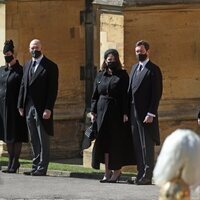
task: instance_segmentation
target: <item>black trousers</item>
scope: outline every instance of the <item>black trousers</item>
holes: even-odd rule
[[[142,177],[145,178],[152,179],[153,174],[154,162],[154,142],[148,130],[148,124],[143,124],[143,123],[138,117],[138,115],[134,104],[132,104],[131,107],[131,126],[133,138],[133,143],[134,145],[137,162],[137,168],[138,172],[137,177],[138,180],[142,178]]]
[[[32,169],[35,170],[39,171],[45,174],[47,172],[49,161],[49,151],[50,147],[49,136],[44,129],[42,124],[40,120],[37,112],[35,107],[33,105],[29,104],[26,107],[26,120],[29,133],[29,135],[31,143],[33,155],[33,160]]]

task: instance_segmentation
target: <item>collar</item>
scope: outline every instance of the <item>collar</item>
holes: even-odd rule
[[[142,62],[140,61],[139,60],[139,65],[142,65],[143,67],[149,62],[149,58],[146,59],[146,60]]]
[[[37,58],[32,58],[32,59],[33,63],[35,60],[38,65],[44,56],[43,57],[43,53],[39,58],[35,59]]]

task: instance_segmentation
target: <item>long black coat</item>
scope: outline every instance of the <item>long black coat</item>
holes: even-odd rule
[[[158,108],[160,99],[161,99],[163,87],[162,80],[162,75],[159,67],[150,61],[149,60],[147,64],[146,64],[144,69],[143,69],[139,78],[138,84],[132,90],[132,80],[134,76],[135,71],[137,70],[138,64],[133,65],[132,70],[130,74],[129,92],[130,102],[132,102],[134,97],[134,101],[136,109],[139,119],[141,123],[141,125],[143,121],[148,112],[156,115],[156,116],[151,124],[144,124],[145,127],[146,125],[147,134],[151,134],[152,138],[157,146],[158,145],[160,144],[160,137],[158,119]]]
[[[44,128],[48,135],[52,135],[54,134],[53,125],[53,110],[57,95],[58,89],[58,68],[56,64],[44,56],[41,61],[33,77],[30,82],[29,82],[28,78],[32,60],[29,60],[24,66],[24,74],[23,76],[19,94],[18,104],[18,108],[22,108],[25,110],[26,106],[26,102],[28,91],[33,101],[33,103],[37,111]],[[43,113],[45,109],[49,109],[52,113],[50,119],[43,119]]]
[[[127,72],[124,70],[119,70],[116,72],[112,74],[114,75],[109,75],[106,71],[102,71],[98,73],[95,81],[94,87],[94,91],[92,96],[91,111],[97,114],[97,121],[98,135],[95,141],[93,149],[92,167],[98,169],[99,169],[100,163],[105,163],[104,156],[105,153],[109,153],[109,169],[119,169],[123,166],[133,164],[135,163],[135,159],[131,136],[131,134],[128,123],[123,123],[123,115],[128,113],[128,100],[127,91],[129,79]]]
[[[0,140],[2,140],[7,143],[12,142],[28,142],[28,133],[26,123],[24,118],[20,116],[17,107],[18,96],[22,77],[23,75],[23,69],[21,65],[20,65],[17,60],[16,64],[11,67],[4,66],[0,67]]]

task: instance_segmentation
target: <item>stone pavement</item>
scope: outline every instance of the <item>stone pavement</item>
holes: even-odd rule
[[[0,200],[30,200],[48,200],[52,199],[59,200],[158,200],[159,191],[158,187],[154,185],[142,186],[132,185],[126,184],[126,176],[122,176],[120,183],[101,183],[98,181],[101,177],[97,174],[75,173],[53,170],[48,170],[48,176],[38,177],[30,176],[26,176],[21,173],[28,169],[20,169],[20,174],[7,174],[0,172]],[[192,196],[191,200],[200,200],[200,187],[196,192],[192,192]],[[80,164],[78,159],[75,163],[68,160],[67,164],[68,163],[73,164]]]
[[[158,200],[159,189],[156,185],[144,186],[130,185],[123,181],[123,180],[118,183],[113,184],[111,183],[101,183],[96,179],[91,179],[91,177],[78,178],[74,178],[70,177],[70,173],[66,174],[62,174],[62,172],[55,171],[51,171],[48,176],[40,177],[26,176],[22,174],[7,174],[0,172],[0,200],[37,200],[48,200],[52,199],[59,200]],[[198,191],[192,194],[192,200],[200,200],[200,188]]]
[[[53,199],[60,200],[64,199],[69,200],[158,200],[158,189],[155,185],[149,186],[141,186],[129,185],[122,181],[119,183],[114,184],[110,183],[100,183],[97,179],[77,178],[72,178],[69,176],[56,176],[51,175],[42,177],[26,176],[22,174],[7,174],[0,172],[0,177],[1,181],[0,188],[0,200],[10,199],[8,200],[16,199],[20,200],[24,199],[29,199],[33,200],[40,199],[46,200]]]

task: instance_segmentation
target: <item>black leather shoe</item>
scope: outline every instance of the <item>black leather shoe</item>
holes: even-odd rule
[[[137,178],[136,177],[132,177],[126,181],[128,182],[126,183],[131,184],[136,184]]]
[[[121,171],[117,176],[117,177],[114,178],[116,179],[111,179],[114,177],[110,177],[112,178],[108,180],[108,183],[119,183],[121,175],[122,175]]]
[[[22,174],[26,175],[30,175],[29,176],[33,174],[35,171],[36,170],[30,170],[32,171],[27,171]]]
[[[4,173],[9,173],[9,168],[8,168],[4,170],[0,170]]]
[[[108,183],[108,182],[112,175],[112,171],[110,171],[110,173],[107,178],[106,173],[104,176],[100,181],[100,183]]]
[[[141,178],[140,180],[136,181],[136,184],[139,185],[152,185],[152,180],[147,178]]]
[[[44,172],[36,171],[32,173],[32,176],[46,176],[46,173]]]
[[[108,183],[108,179],[106,177],[102,177],[104,178],[100,180],[100,183]]]
[[[20,165],[19,161],[15,161],[9,170],[8,173],[17,173],[18,172],[19,174],[19,169]]]

